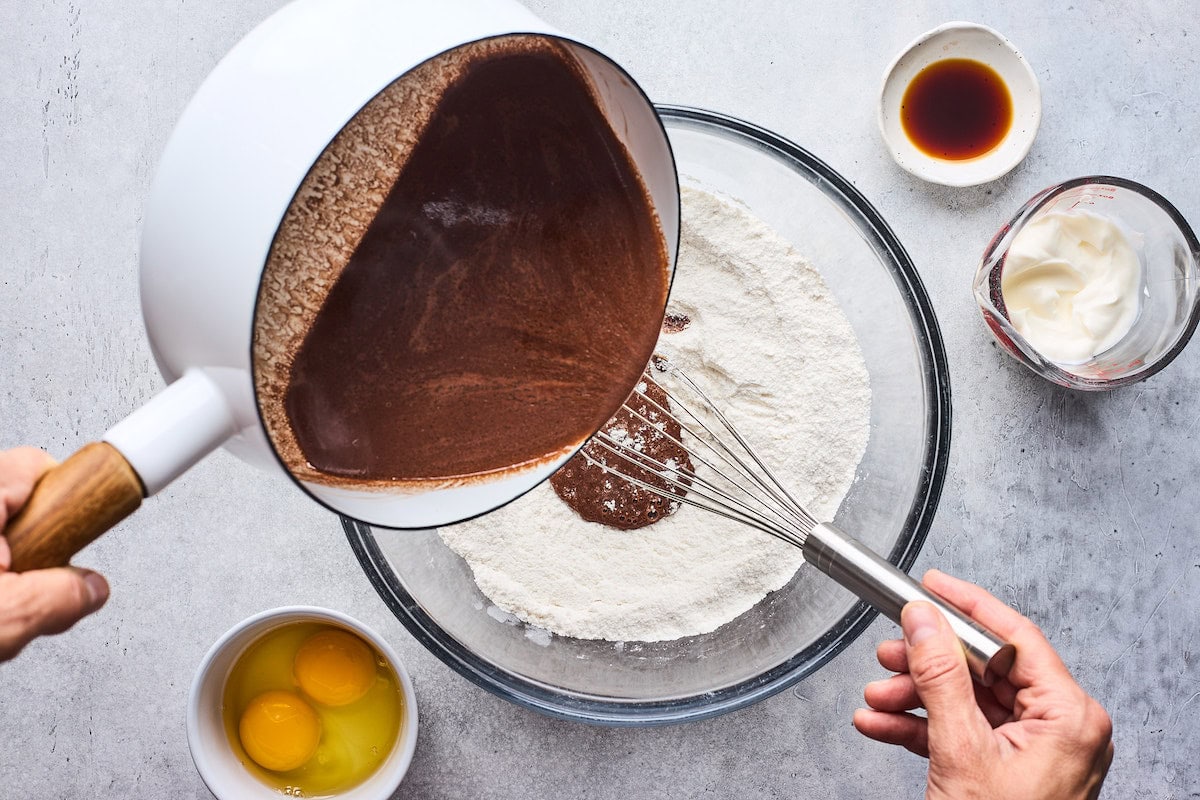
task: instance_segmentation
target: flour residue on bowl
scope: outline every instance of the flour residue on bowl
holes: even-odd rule
[[[817,518],[831,519],[850,486],[868,441],[871,397],[867,371],[854,332],[816,268],[779,235],[740,206],[699,190],[684,188],[679,260],[668,310],[669,321],[656,349],[700,384],[759,453]],[[659,641],[706,633],[739,616],[789,581],[803,561],[798,549],[713,514],[686,505],[645,527],[627,531],[582,519],[546,483],[507,506],[481,518],[439,531],[443,541],[469,563],[478,587],[496,606],[528,623],[564,636],[617,641]]]

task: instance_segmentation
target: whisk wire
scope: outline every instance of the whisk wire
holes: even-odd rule
[[[985,686],[1008,673],[1015,657],[1014,648],[930,592],[885,559],[830,523],[817,523],[710,398],[691,378],[669,363],[663,371],[673,373],[698,401],[694,404],[717,421],[724,434],[719,433],[675,394],[658,384],[667,401],[660,403],[642,390],[634,391],[637,399],[679,426],[679,437],[669,434],[663,420],[652,420],[627,401],[623,409],[682,449],[688,458],[666,463],[635,447],[629,436],[615,437],[604,431],[592,438],[593,444],[635,468],[622,470],[608,460],[602,461],[586,448],[581,453],[593,465],[663,499],[693,506],[768,534],[801,549],[810,564],[868,602],[898,624],[903,606],[914,599],[932,603],[939,608],[962,643],[972,675]],[[700,445],[714,457],[706,458],[699,454]],[[681,441],[685,432],[690,441]]]
[[[714,513],[736,522],[747,525],[798,546],[803,544],[803,532],[786,524],[776,525],[758,515],[747,505],[690,471],[679,469],[618,443],[607,434],[599,434],[592,440],[602,449],[641,469],[652,469],[658,478],[681,493],[668,492],[627,472],[613,469],[612,465],[601,463],[585,450],[583,454],[588,463],[616,474],[622,479],[663,498],[676,501]]]
[[[665,468],[685,477],[690,481],[704,484],[726,501],[751,514],[753,510],[743,502],[746,498],[753,501],[793,534],[802,537],[806,534],[804,528],[796,524],[794,512],[777,497],[773,498],[780,506],[773,506],[743,485],[732,480],[710,461],[667,431],[656,427],[654,422],[627,403],[623,410],[647,425],[655,428],[664,438],[689,453],[690,458],[709,468],[713,474],[731,487],[737,496],[723,490],[714,483],[676,465],[653,462],[657,472]],[[729,464],[729,457],[716,450],[684,422],[674,417],[669,410],[643,392],[635,391],[638,397],[680,425],[681,431],[686,431],[691,437],[704,444]],[[758,484],[754,477],[745,466],[735,463],[731,464],[748,479]],[[653,461],[642,452],[634,450],[640,458]],[[619,447],[623,444],[615,441],[611,442]],[[688,486],[679,486],[683,490],[687,491]],[[669,392],[662,390],[670,398]],[[704,427],[698,419],[696,423]],[[705,429],[711,437],[712,432]]]
[[[681,370],[676,370],[681,380],[685,382],[701,399],[709,410],[715,416],[762,471],[788,502],[789,507],[795,512],[811,527],[817,525],[817,520],[811,516],[800,502],[796,500],[767,464],[760,457],[757,452],[744,438],[718,407],[688,375]]]
[[[724,471],[676,439],[677,444],[690,451],[692,456],[711,469],[738,492],[752,498],[779,519],[785,519],[798,528],[801,536],[818,523],[782,486],[741,435],[708,397],[682,370],[672,367],[670,371],[684,381],[705,407],[722,425],[768,477],[764,478],[759,474],[694,412],[690,406],[665,387],[659,386],[673,407],[680,409],[704,435],[640,390],[634,390],[637,396],[653,406],[666,416],[673,419],[693,438],[773,501],[775,505],[766,502],[746,485],[730,478]],[[626,404],[626,409],[645,420]]]

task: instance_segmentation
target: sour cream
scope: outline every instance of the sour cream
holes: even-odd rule
[[[1117,223],[1091,211],[1050,212],[1023,227],[1010,244],[1001,275],[1001,291],[1010,321],[1022,336],[1047,359],[1063,365],[1081,364],[1113,346],[1130,330],[1140,311],[1141,265],[1131,240]]]

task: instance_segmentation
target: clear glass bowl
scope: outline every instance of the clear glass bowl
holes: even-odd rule
[[[517,704],[559,717],[609,725],[650,725],[700,719],[740,708],[784,689],[824,665],[866,628],[876,612],[806,564],[786,586],[740,617],[709,634],[656,643],[590,641],[549,635],[500,612],[478,589],[465,562],[443,545],[436,532],[378,530],[343,518],[347,536],[372,584],[408,630],[438,658],[478,685]],[[950,395],[944,349],[932,308],[910,259],[877,211],[843,177],[805,150],[771,132],[733,118],[691,108],[659,107],[674,151],[681,182],[734,198],[788,239],[819,268],[855,330],[868,368],[873,394],[870,441],[853,486],[834,521],[905,570],[913,563],[930,525],[943,484],[950,441]]]
[[[994,238],[986,250],[973,282],[973,292],[988,328],[1005,351],[1045,379],[1070,388],[1096,391],[1107,390],[1146,379],[1168,365],[1188,342],[1200,319],[1200,246],[1193,231],[1173,205],[1155,191],[1132,181],[1110,176],[1085,176],[1048,187],[1029,200]],[[1142,267],[1141,310],[1130,331],[1112,347],[1081,364],[1060,365],[1041,355],[1010,323],[1001,291],[1001,277],[1010,243],[1025,225],[1053,211],[1067,211],[1076,207],[1116,220],[1130,235]]]

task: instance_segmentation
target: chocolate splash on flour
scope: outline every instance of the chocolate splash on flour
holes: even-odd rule
[[[673,312],[669,312],[665,316],[662,328],[662,332],[668,334],[679,333],[691,325],[691,319],[687,314]]]
[[[632,530],[650,525],[674,513],[680,505],[679,500],[667,499],[627,481],[619,475],[626,474],[683,498],[686,490],[670,487],[662,477],[647,469],[636,467],[592,440],[550,478],[551,485],[559,497],[586,521],[596,522],[623,530]],[[677,443],[681,435],[681,426],[670,414],[670,404],[667,395],[646,373],[638,388],[644,397],[635,392],[621,409],[600,429],[614,439],[658,462],[691,472],[694,468],[688,452]]]

